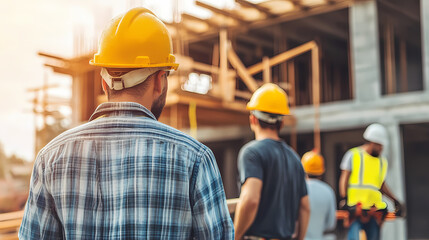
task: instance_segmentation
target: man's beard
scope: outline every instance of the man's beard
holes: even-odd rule
[[[163,90],[163,91],[159,98],[154,101],[151,107],[151,111],[156,118],[158,120],[162,112],[165,105],[166,97],[167,93],[167,89],[166,86]]]
[[[372,150],[370,154],[372,156],[378,158],[380,156],[380,152],[378,151]]]

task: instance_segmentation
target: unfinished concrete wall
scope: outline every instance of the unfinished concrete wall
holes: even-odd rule
[[[352,64],[354,83],[354,94],[355,100],[360,102],[371,101],[379,98],[381,92],[380,83],[380,71],[379,50],[378,33],[377,10],[375,1],[368,1],[364,2],[358,2],[350,7],[350,21],[350,34],[351,44],[350,48],[352,53]]]

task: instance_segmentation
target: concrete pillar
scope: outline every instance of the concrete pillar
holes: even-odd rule
[[[429,1],[425,0],[421,0],[420,2],[421,6],[421,26],[422,40],[422,44],[423,52],[422,50],[423,70],[423,86],[425,91],[429,93]]]
[[[405,181],[404,170],[403,155],[402,138],[399,123],[392,119],[386,119],[381,122],[387,129],[389,134],[390,139],[390,143],[388,147],[384,153],[388,159],[389,166],[388,167],[388,173],[385,181],[388,185],[393,194],[397,197],[400,202],[405,204]],[[397,219],[392,222],[386,222],[383,226],[381,234],[383,240],[403,240],[407,239],[406,224],[405,219]],[[394,204],[386,198],[385,199],[389,206],[389,211],[394,211]]]
[[[354,83],[354,97],[356,102],[368,102],[380,98],[381,94],[381,80],[379,54],[379,40],[378,27],[377,8],[376,1],[355,2],[349,9],[350,38],[351,44],[352,64]]]

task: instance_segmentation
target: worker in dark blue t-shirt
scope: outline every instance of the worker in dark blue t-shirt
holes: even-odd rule
[[[298,220],[298,226],[297,239],[304,239],[308,224],[310,214],[310,210],[304,171],[298,156],[279,136],[279,132],[283,124],[283,116],[289,114],[289,108],[287,104],[287,95],[281,88],[274,84],[268,82],[255,92],[247,106],[250,111],[250,126],[255,135],[256,140],[249,142],[240,150],[238,164],[241,187],[240,201],[237,205],[234,222],[236,233],[235,239],[262,239],[291,239],[295,231],[295,225]]]

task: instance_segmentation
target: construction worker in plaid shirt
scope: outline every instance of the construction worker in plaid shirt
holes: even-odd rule
[[[178,65],[172,52],[171,38],[164,24],[150,11],[144,8],[135,8],[113,19],[104,31],[100,41],[99,49],[90,63],[101,68],[102,85],[109,102],[99,105],[89,122],[62,134],[53,140],[37,155],[31,180],[30,191],[19,235],[21,239],[223,239],[234,239],[233,225],[228,211],[221,177],[212,152],[204,145],[179,131],[157,121],[165,105],[169,71],[177,69]]]

